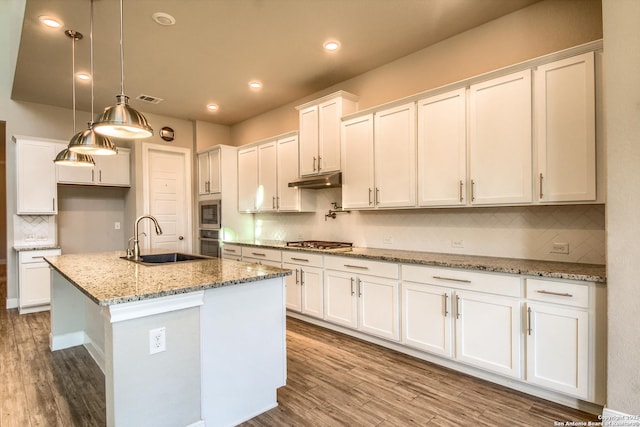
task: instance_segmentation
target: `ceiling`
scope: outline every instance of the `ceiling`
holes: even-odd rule
[[[531,4],[539,0],[124,0],[124,86],[134,108],[150,113],[186,119],[231,125],[299,99]],[[67,28],[82,32],[85,37],[76,43],[76,71],[90,71],[90,0],[26,0],[26,7],[11,99],[72,108],[72,41],[63,34]],[[115,0],[94,0],[94,85],[96,114],[115,103],[115,95],[120,93],[119,26],[119,2]],[[77,109],[91,112],[91,83],[77,82]],[[161,26],[151,19],[153,12],[164,12],[173,16],[177,22],[172,26]],[[54,16],[64,22],[63,28],[53,29],[43,26],[37,18],[42,15]],[[326,52],[321,45],[329,39],[338,39],[342,46],[336,52]],[[163,99],[158,105],[134,99],[142,94]],[[250,90],[247,83],[252,80],[260,80],[264,86],[261,90]],[[219,111],[212,113],[207,111],[206,104],[219,104]]]

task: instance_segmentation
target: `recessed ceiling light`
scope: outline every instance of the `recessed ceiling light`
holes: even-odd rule
[[[39,16],[39,19],[42,24],[48,27],[53,28],[58,28],[62,27],[64,23],[60,20],[49,16]]]
[[[163,12],[157,12],[152,14],[152,19],[157,23],[160,25],[165,26],[170,26],[175,24],[176,22],[175,18],[171,15],[167,13]]]
[[[323,46],[324,46],[325,50],[330,51],[334,51],[340,48],[340,43],[337,41],[331,40],[333,41],[329,41],[325,42]]]
[[[249,87],[253,89],[261,89],[263,85],[262,84],[260,81],[255,80],[250,82],[249,83]]]
[[[207,108],[210,112],[213,112],[218,111],[219,107],[217,104],[209,104],[208,103]]]
[[[90,74],[86,73],[76,73],[76,77],[78,80],[85,81],[89,81],[91,78]]]

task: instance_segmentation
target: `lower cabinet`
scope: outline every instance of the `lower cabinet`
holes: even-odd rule
[[[20,314],[29,313],[48,310],[50,306],[50,290],[51,284],[49,264],[43,258],[47,256],[53,256],[62,254],[58,248],[53,250],[31,251],[24,251],[19,253],[19,310]]]
[[[343,325],[369,334],[396,341],[400,341],[398,268],[396,264],[356,260],[339,257],[326,257],[325,261],[324,312],[324,320]],[[376,275],[362,274],[368,272]]]
[[[293,275],[286,277],[286,305],[287,309],[299,312],[311,316],[319,318],[323,318],[323,282],[322,255],[293,252],[283,252],[283,259],[282,268],[293,270]]]
[[[282,263],[281,252],[280,250],[268,249],[253,247],[241,246],[242,261],[275,267],[281,267]]]
[[[223,243],[221,253],[221,258],[226,259],[237,261],[241,261],[242,257],[242,251],[241,246],[231,244],[227,243]]]

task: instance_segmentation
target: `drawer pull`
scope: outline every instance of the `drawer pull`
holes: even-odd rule
[[[291,260],[303,262],[309,262],[309,260],[308,259],[298,258],[292,257]]]
[[[235,253],[236,251],[236,249],[226,248],[224,248],[224,251],[227,252]]]
[[[460,298],[457,294],[456,297],[456,319],[460,319],[461,314],[460,305]]]
[[[354,279],[352,276],[350,279],[351,291],[351,295],[353,296],[355,292],[354,291]]]
[[[31,258],[33,259],[44,259],[44,256],[35,256],[33,257]]]
[[[471,281],[470,280],[462,279],[451,278],[439,276],[432,276],[433,279],[435,279],[451,281],[462,283],[471,283]]]
[[[527,312],[527,326],[528,324],[527,331],[529,336],[530,336],[532,331],[531,324],[531,315],[532,311],[531,307],[528,307]]]
[[[257,256],[267,257],[266,256],[266,254],[262,253],[260,253],[252,252],[252,255]]]
[[[569,297],[573,297],[573,295],[569,293],[561,293],[543,290],[538,290],[535,292],[542,294],[552,295],[556,296]]]
[[[299,278],[299,270],[297,269],[295,269],[295,283],[298,284],[300,283]]]
[[[443,294],[444,298],[444,317],[447,317],[449,313],[448,314],[447,305],[448,297],[448,293],[445,293]]]
[[[358,278],[356,278],[356,282],[358,293],[358,297],[362,297],[361,280]]]
[[[358,269],[367,270],[369,269],[369,267],[363,266],[354,265],[344,264],[344,267],[350,268],[354,268]]]

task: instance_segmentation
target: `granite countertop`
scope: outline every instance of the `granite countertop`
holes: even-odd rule
[[[27,251],[48,250],[55,249],[60,249],[60,246],[56,244],[38,244],[35,243],[31,244],[27,244],[13,245],[13,249],[18,252]]]
[[[279,241],[228,242],[228,243],[249,246],[308,252],[392,262],[464,269],[513,274],[602,283],[606,282],[606,265],[533,260],[443,253],[374,248],[354,247],[349,251],[320,250],[316,249],[287,247],[285,242]]]
[[[164,264],[149,266],[122,259],[124,252],[120,251],[49,256],[44,259],[56,270],[99,306],[104,306],[228,286],[290,275],[291,271],[262,265],[245,263],[217,258],[203,260]],[[167,251],[147,251],[143,253],[161,253]]]

